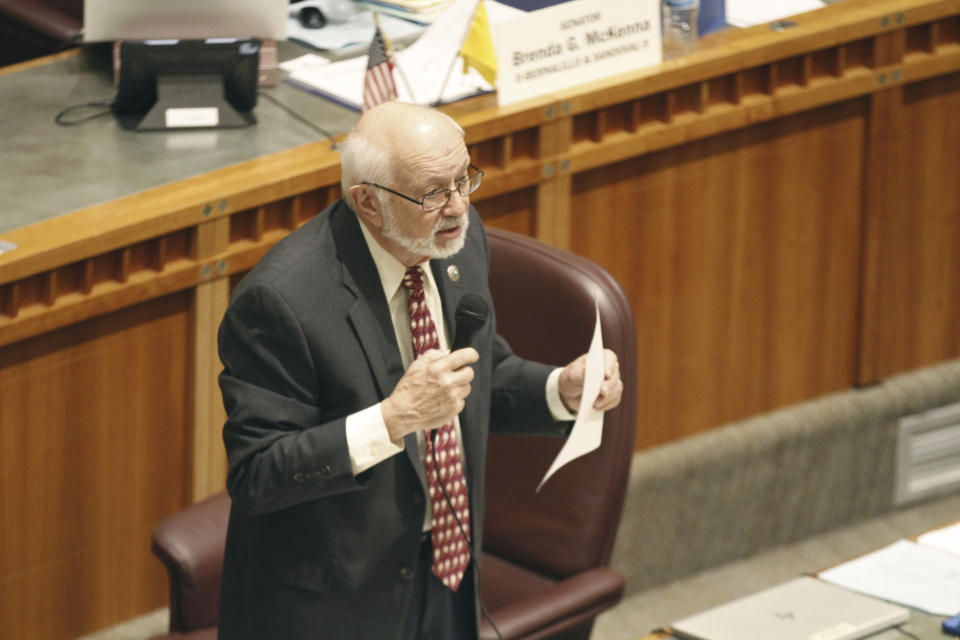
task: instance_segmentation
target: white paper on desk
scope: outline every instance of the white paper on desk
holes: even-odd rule
[[[825,581],[869,595],[915,608],[936,615],[951,616],[960,610],[960,557],[905,540],[901,540],[884,548],[820,573],[818,577]]]
[[[603,412],[595,409],[593,405],[599,394],[604,377],[603,349],[601,331],[601,325],[598,305],[595,300],[596,319],[594,332],[587,355],[585,376],[582,396],[576,419],[568,438],[537,488],[538,492],[551,476],[562,467],[573,460],[597,449],[602,442]]]
[[[288,24],[288,38],[302,42],[321,50],[334,52],[357,46],[363,51],[367,50],[373,37],[375,26],[373,12],[363,11],[355,14],[344,22],[330,22],[323,28],[313,29],[302,26],[297,18],[290,18]],[[407,21],[389,16],[380,16],[381,28],[386,37],[393,41],[408,41],[424,31],[424,27]]]
[[[468,30],[478,0],[454,0],[444,13],[408,48],[398,52],[394,57],[396,69],[394,75],[399,100],[425,105],[450,102],[494,89],[472,66],[467,73],[462,73],[462,62],[459,58],[459,50]],[[363,82],[368,56],[362,55],[319,68],[305,69],[292,73],[287,79],[292,83],[330,98],[358,111],[362,103]]]
[[[726,20],[729,24],[739,27],[747,27],[774,21],[821,8],[827,5],[821,0],[781,0],[774,2],[767,0],[726,0],[725,6]]]
[[[922,545],[940,550],[960,557],[960,523],[952,525],[931,531],[918,537],[917,542]]]
[[[330,61],[322,56],[310,53],[279,63],[280,68],[291,73],[296,71],[328,65]]]
[[[334,62],[324,66],[301,68],[288,75],[289,82],[302,88],[329,98],[348,107],[359,111],[363,100],[363,80],[367,64],[367,55]],[[466,75],[457,70],[451,73],[440,100],[441,103],[451,102],[493,89],[472,66]],[[402,101],[427,105],[432,104],[432,100],[422,100],[420,96],[431,95],[431,88],[414,89],[416,95],[412,95],[408,84],[395,75],[398,99]],[[411,77],[410,84],[416,86],[416,81]]]
[[[447,101],[445,93],[451,83],[462,82],[468,75],[461,73],[463,64],[459,57],[459,52],[466,37],[479,0],[454,0],[414,44],[394,56],[402,74],[397,80],[398,92],[401,87],[411,90],[413,94],[411,101],[421,104],[430,104]],[[476,72],[474,78],[480,78],[482,86],[474,83],[469,96],[493,88]]]

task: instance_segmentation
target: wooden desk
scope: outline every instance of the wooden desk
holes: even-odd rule
[[[850,0],[797,19],[798,26],[777,34],[764,26],[712,35],[689,57],[500,110],[489,96],[446,107],[464,125],[473,159],[488,175],[474,199],[488,224],[517,230],[593,258],[619,279],[633,303],[638,325],[638,447],[650,446],[747,416],[960,355],[960,98],[960,2],[956,0]],[[0,239],[20,246],[0,256],[0,520],[0,636],[41,638],[77,635],[162,605],[167,600],[161,567],[148,553],[149,532],[160,518],[224,485],[215,331],[233,284],[275,242],[339,196],[338,156],[324,140],[260,151],[245,138],[228,138],[254,152],[247,158],[224,156],[223,163],[93,202],[67,198],[61,208],[40,210],[38,221],[0,228]],[[63,172],[36,193],[101,185],[112,177],[90,180],[82,149],[36,169]],[[139,144],[156,151],[144,165],[173,171],[185,152],[167,148],[168,134],[143,134]],[[3,220],[25,184],[1,182]],[[91,127],[119,145],[128,144],[108,118]],[[4,149],[22,133],[4,120]],[[0,151],[3,169],[27,157],[11,159]],[[84,177],[72,182],[71,166]]]

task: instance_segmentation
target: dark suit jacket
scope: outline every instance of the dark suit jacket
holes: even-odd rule
[[[397,637],[406,610],[425,511],[424,482],[415,436],[407,436],[405,451],[354,477],[345,437],[345,418],[388,397],[404,371],[381,283],[354,214],[341,200],[276,245],[237,286],[219,332],[220,355],[224,365],[220,383],[228,416],[223,432],[228,458],[228,488],[232,501],[224,567],[220,622],[220,640],[321,638],[382,640]],[[488,429],[521,433],[564,433],[569,426],[552,421],[543,393],[550,367],[518,359],[496,333],[494,313],[473,342],[480,354],[472,389],[461,417],[476,559],[482,546],[484,469]],[[454,308],[465,292],[479,292],[492,304],[487,284],[488,249],[480,218],[472,208],[466,247],[452,259],[431,261],[451,336],[456,332]],[[458,265],[459,282],[447,276],[448,264]]]

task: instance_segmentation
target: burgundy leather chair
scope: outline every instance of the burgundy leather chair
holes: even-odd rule
[[[153,532],[152,549],[167,569],[170,589],[170,611],[169,634],[160,637],[169,639],[180,638],[194,640],[216,640],[222,567],[230,505],[230,498],[226,492],[221,492],[186,508],[161,522]]]
[[[0,65],[10,64],[48,54],[61,49],[78,40],[82,26],[83,12],[83,0],[0,0]]]
[[[484,601],[503,638],[530,640],[545,638],[588,639],[596,615],[620,602],[626,584],[621,576],[607,567],[621,515],[634,443],[636,396],[632,391],[636,378],[635,327],[631,308],[619,284],[605,271],[589,260],[514,233],[489,229],[492,270],[489,281],[497,312],[498,330],[521,356],[561,365],[585,351],[593,333],[596,298],[601,320],[604,345],[617,352],[626,389],[621,406],[605,415],[603,440],[599,449],[562,467],[537,494],[535,490],[563,443],[553,438],[491,436],[489,445],[486,495],[487,506],[481,576]],[[170,634],[161,638],[215,639],[222,556],[229,506],[227,494],[218,494],[165,520],[154,530],[153,549],[168,569],[170,580]],[[487,620],[481,622],[481,639],[496,638]]]

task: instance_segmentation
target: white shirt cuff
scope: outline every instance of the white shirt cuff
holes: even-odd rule
[[[570,421],[576,419],[576,414],[570,412],[563,403],[559,393],[559,379],[562,368],[556,368],[549,374],[546,384],[546,396],[548,407],[553,418],[557,421]]]
[[[392,456],[404,450],[403,441],[398,445],[391,441],[381,412],[380,403],[346,417],[346,436],[353,473],[357,475]]]

